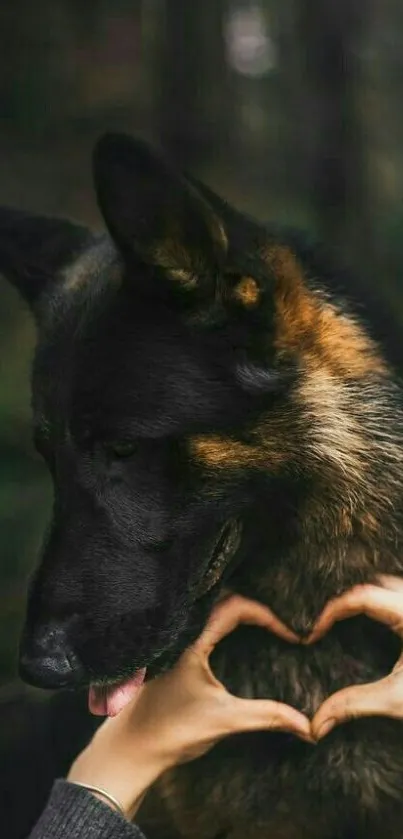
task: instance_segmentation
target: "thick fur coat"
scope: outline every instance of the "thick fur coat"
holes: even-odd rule
[[[0,269],[19,289],[33,311],[39,330],[33,369],[33,414],[36,445],[48,464],[54,484],[54,508],[41,559],[31,587],[21,651],[21,672],[26,679],[44,687],[110,685],[146,665],[149,678],[169,667],[200,631],[223,586],[262,601],[299,634],[308,634],[326,601],[357,583],[374,580],[379,572],[403,574],[403,408],[398,330],[364,288],[325,267],[322,257],[295,232],[266,228],[233,209],[203,185],[173,170],[163,158],[140,141],[108,135],[99,142],[94,153],[94,183],[108,233],[97,235],[69,222],[33,217],[7,209],[0,211]],[[403,726],[398,720],[366,719],[340,726],[315,748],[287,734],[242,734],[224,741],[201,759],[168,773],[146,803],[139,820],[152,839],[176,836],[198,839],[370,839],[403,837]],[[382,627],[360,616],[337,625],[315,647],[291,646],[257,628],[241,627],[219,645],[211,660],[217,676],[238,696],[278,698],[311,716],[326,697],[343,686],[377,680],[389,671],[400,653],[396,637]],[[43,666],[45,652],[54,666]]]

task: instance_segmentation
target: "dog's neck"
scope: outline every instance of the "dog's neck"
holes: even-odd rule
[[[310,452],[304,454],[310,471],[296,479],[294,496],[290,490],[290,481],[277,483],[271,490],[263,489],[256,501],[256,510],[249,528],[247,554],[234,576],[234,587],[248,596],[258,598],[274,609],[283,620],[299,632],[308,632],[327,601],[356,584],[373,580],[380,573],[403,574],[403,416],[400,390],[391,382],[386,380],[375,385],[366,382],[359,390],[351,387],[332,411],[323,414],[322,430],[318,423],[309,438]]]
[[[393,537],[385,539],[383,531],[378,529],[376,533],[362,529],[360,534],[334,536],[326,541],[325,534],[318,538],[304,538],[303,532],[296,531],[293,537],[284,541],[283,545],[269,538],[261,539],[238,569],[229,583],[236,591],[265,603],[285,622],[297,632],[305,633],[309,631],[327,601],[356,584],[373,581],[379,573],[403,574],[403,517],[399,533],[395,532]]]

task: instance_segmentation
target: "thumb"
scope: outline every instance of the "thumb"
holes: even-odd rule
[[[315,740],[323,739],[336,725],[355,718],[371,716],[383,716],[399,718],[403,718],[403,684],[398,681],[393,675],[372,684],[367,684],[346,688],[336,693],[324,702],[317,712],[312,721],[312,733]]]
[[[231,733],[261,730],[282,731],[291,733],[303,740],[313,743],[310,720],[301,713],[290,706],[276,701],[259,699],[243,699],[233,696],[233,701],[229,706]]]

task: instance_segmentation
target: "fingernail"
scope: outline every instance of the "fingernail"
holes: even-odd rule
[[[336,720],[332,718],[330,718],[323,723],[319,728],[316,735],[316,740],[323,739],[331,730],[335,726]]]

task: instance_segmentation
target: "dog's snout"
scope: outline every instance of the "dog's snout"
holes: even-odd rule
[[[83,675],[83,668],[69,641],[66,626],[56,623],[50,623],[25,633],[21,641],[19,661],[19,670],[21,678],[34,686],[52,689],[78,684],[81,680]]]

